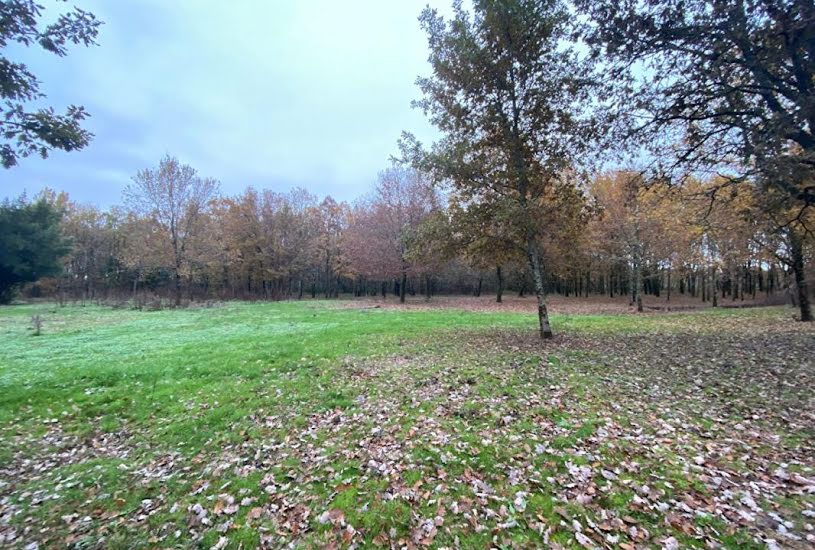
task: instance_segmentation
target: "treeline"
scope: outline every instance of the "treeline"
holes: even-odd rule
[[[93,296],[100,292],[165,293],[176,303],[208,296],[275,299],[308,295],[432,293],[513,289],[536,294],[540,337],[552,337],[546,294],[624,294],[642,310],[642,294],[688,294],[713,303],[782,289],[799,307],[801,321],[813,321],[809,292],[815,213],[815,18],[811,1],[725,2],[706,0],[661,0],[621,3],[616,0],[477,0],[467,6],[456,1],[448,18],[428,6],[418,19],[428,38],[430,74],[416,79],[422,98],[415,103],[438,130],[438,141],[425,145],[407,132],[400,138],[398,163],[384,172],[371,195],[352,205],[295,191],[287,194],[249,190],[237,197],[219,197],[217,185],[171,157],[137,175],[124,195],[124,208],[103,212],[54,197],[68,211],[63,230],[74,240],[65,275],[39,287],[45,293]],[[637,166],[637,170],[598,173],[597,166]]]
[[[301,189],[283,193],[250,188],[235,197],[220,197],[216,182],[199,177],[193,169],[168,156],[155,170],[141,171],[124,194],[124,205],[106,210],[73,202],[66,194],[44,193],[44,199],[64,214],[58,227],[68,242],[61,275],[42,279],[27,288],[28,295],[71,300],[131,301],[138,306],[162,299],[171,304],[217,299],[273,300],[347,296],[378,296],[404,300],[407,295],[494,293],[499,302],[504,292],[529,293],[534,289],[523,245],[507,231],[512,226],[483,215],[475,205],[463,210],[458,201],[440,193],[431,181],[413,168],[395,165],[383,171],[373,192],[352,204],[316,197]],[[642,310],[642,293],[669,300],[680,294],[717,305],[718,299],[751,300],[782,291],[797,303],[794,269],[795,234],[759,223],[750,190],[711,202],[709,196],[717,182],[692,182],[680,188],[644,185],[638,173],[619,171],[600,174],[560,192],[550,213],[558,217],[536,220],[550,228],[540,250],[545,266],[545,292],[571,296],[625,296]],[[807,240],[800,253],[808,259],[813,244]]]

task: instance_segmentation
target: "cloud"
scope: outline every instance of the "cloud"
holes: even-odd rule
[[[202,0],[127,3],[98,1],[82,5],[105,21],[97,47],[73,49],[67,58],[56,59],[36,50],[24,51],[25,59],[41,78],[52,105],[84,104],[92,114],[88,126],[97,136],[90,148],[73,154],[56,153],[49,160],[26,159],[20,167],[0,174],[0,188],[10,194],[44,185],[66,190],[78,199],[106,204],[116,202],[123,186],[138,169],[155,164],[164,153],[175,154],[207,176],[219,178],[225,193],[238,193],[247,185],[283,190],[295,186],[349,200],[367,191],[378,171],[386,165],[402,129],[427,137],[434,135],[421,113],[410,108],[410,101],[419,95],[414,78],[428,72],[425,38],[416,19],[426,0],[375,1],[221,2]]]

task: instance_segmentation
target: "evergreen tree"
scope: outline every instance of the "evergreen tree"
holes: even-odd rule
[[[7,201],[0,207],[0,303],[7,304],[12,300],[16,288],[22,283],[35,281],[40,278],[59,274],[62,268],[60,259],[70,251],[70,242],[60,233],[61,210],[43,198],[31,203],[27,202],[23,197],[13,202]]]

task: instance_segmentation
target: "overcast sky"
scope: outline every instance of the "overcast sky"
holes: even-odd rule
[[[31,195],[45,186],[67,191],[76,200],[107,206],[120,202],[121,190],[139,169],[154,166],[165,153],[174,154],[206,176],[220,179],[223,194],[237,194],[249,185],[283,191],[299,185],[316,194],[351,200],[368,191],[392,153],[402,129],[412,131],[421,139],[432,139],[434,133],[421,112],[410,107],[411,100],[420,98],[415,77],[428,74],[426,39],[416,19],[427,0],[266,0],[157,0],[123,1],[95,0],[80,3],[104,22],[95,48],[74,47],[66,58],[57,58],[35,47],[13,54],[12,59],[26,62],[41,81],[49,103],[61,110],[70,103],[84,105],[91,115],[85,126],[96,135],[90,146],[76,153],[53,152],[46,160],[31,156],[10,170],[0,169],[0,196],[14,196],[25,190]],[[55,12],[53,0],[44,0],[50,14]],[[444,8],[451,2],[429,2]]]

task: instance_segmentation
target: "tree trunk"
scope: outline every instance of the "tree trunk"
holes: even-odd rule
[[[642,293],[642,270],[638,261],[635,267],[634,280],[634,285],[635,299],[637,312],[643,312]]]
[[[175,306],[179,308],[181,301],[181,276],[180,272],[181,260],[181,253],[183,250],[183,246],[179,249],[178,236],[176,230],[175,220],[171,219],[170,224],[171,238],[171,242],[173,250],[174,264],[174,282]]]
[[[478,282],[474,294],[475,297],[480,297],[482,289],[483,277],[479,276]]]
[[[407,282],[407,273],[406,269],[402,269],[401,280],[399,287],[400,303],[405,303],[406,292]]]
[[[759,282],[760,282],[760,264],[757,264],[755,272],[751,270],[751,295],[753,300],[755,300]]]
[[[642,293],[643,281],[641,263],[641,255],[635,247],[630,279],[631,288],[630,289],[631,292],[630,305],[636,305],[637,312],[643,312],[642,299]]]
[[[666,301],[668,302],[670,301],[671,293],[671,287],[672,283],[671,278],[672,270],[670,265],[667,270],[667,283],[666,292],[667,290]]]
[[[537,242],[537,240],[531,235],[527,237],[527,254],[534,281],[534,285],[538,302],[538,314],[540,334],[540,339],[549,339],[553,337],[548,315],[546,304],[542,269]]]
[[[180,267],[176,264],[174,271],[174,293],[175,297],[174,302],[176,307],[179,307],[181,304],[182,291],[181,286],[181,282]]]
[[[702,302],[706,302],[707,300],[707,292],[706,279],[704,274],[703,272],[700,276],[701,280],[701,296]]]
[[[500,265],[496,266],[497,284],[497,292],[496,303],[502,303],[502,298],[504,281],[503,276],[502,269]]]
[[[711,267],[711,281],[710,285],[711,289],[711,293],[710,294],[712,302],[712,307],[718,307],[718,302],[717,295],[718,297],[717,286],[717,271],[715,267]]]
[[[325,265],[325,298],[327,299],[331,297],[331,282],[332,278],[331,267],[330,255],[326,254]]]
[[[800,312],[800,320],[803,322],[813,322],[813,317],[805,273],[805,268],[803,254],[803,246],[801,237],[795,230],[795,228],[790,228],[790,248],[792,259],[792,268],[797,289],[798,305]]]

